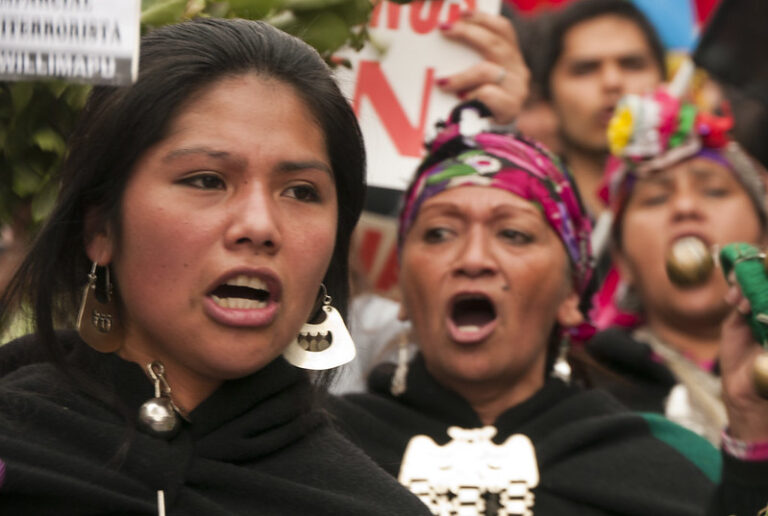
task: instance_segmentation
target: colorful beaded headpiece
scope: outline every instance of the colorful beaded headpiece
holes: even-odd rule
[[[405,195],[404,205],[400,215],[398,242],[401,249],[406,236],[424,202],[431,197],[451,188],[466,186],[489,186],[503,189],[535,204],[562,241],[571,261],[577,292],[584,292],[592,271],[590,241],[591,223],[574,186],[572,177],[559,159],[541,146],[518,135],[494,133],[480,128],[477,106],[461,105],[454,110],[448,122],[429,146],[429,153],[418,170]]]
[[[701,112],[692,104],[682,102],[661,87],[655,93],[648,95],[627,95],[620,100],[609,124],[608,137],[611,154],[607,164],[601,195],[615,214],[621,213],[638,177],[644,177],[684,160],[700,157],[720,163],[730,169],[749,194],[762,220],[768,220],[764,197],[764,186],[755,165],[737,143],[729,138],[728,132],[733,126],[733,118],[728,114],[721,116]]]

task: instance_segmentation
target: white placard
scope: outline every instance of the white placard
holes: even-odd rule
[[[401,5],[387,1],[381,2],[376,6],[369,24],[372,42],[359,53],[349,52],[343,54],[353,65],[351,70],[339,67],[337,77],[342,90],[352,103],[361,125],[368,156],[368,183],[375,186],[403,190],[423,155],[423,143],[434,131],[434,122],[446,117],[459,100],[455,95],[444,93],[434,85],[437,79],[463,70],[480,61],[481,57],[467,46],[450,41],[441,35],[439,25],[457,20],[461,11],[472,10],[493,13],[500,12],[500,0],[430,0]]]
[[[137,80],[141,0],[0,0],[0,80],[32,80],[55,78],[75,82],[118,85],[129,84]]]

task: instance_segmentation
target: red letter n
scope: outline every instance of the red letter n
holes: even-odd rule
[[[360,105],[363,98],[367,96],[400,155],[411,157],[421,157],[426,117],[433,87],[434,69],[427,68],[423,90],[418,125],[413,126],[408,119],[394,92],[382,71],[379,63],[372,61],[360,61],[355,94],[353,101],[353,108],[356,114],[359,114]]]

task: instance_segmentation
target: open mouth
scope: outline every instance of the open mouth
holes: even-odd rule
[[[271,296],[268,285],[262,280],[258,278],[244,275],[239,275],[228,280],[223,284],[215,288],[210,294],[211,299],[220,307],[234,309],[261,309],[267,307]]]
[[[458,297],[453,301],[450,312],[450,321],[457,332],[464,334],[475,334],[489,330],[496,319],[497,315],[494,303],[487,296],[480,294],[473,294]]]

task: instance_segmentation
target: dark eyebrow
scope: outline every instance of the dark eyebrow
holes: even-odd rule
[[[165,155],[162,159],[163,162],[167,162],[184,156],[200,154],[218,160],[232,162],[237,168],[245,168],[246,160],[242,158],[234,156],[230,152],[216,150],[202,146],[197,147],[191,147],[176,149]]]
[[[333,173],[331,167],[323,161],[315,160],[288,161],[283,162],[278,165],[277,169],[282,172],[291,172],[311,169],[315,169],[326,172],[333,177]]]

